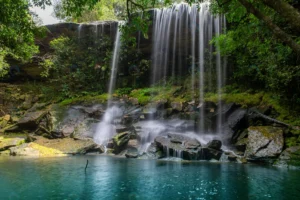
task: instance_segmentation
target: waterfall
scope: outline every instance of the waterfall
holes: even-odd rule
[[[78,41],[80,41],[81,37],[82,24],[79,24],[77,29],[78,35]]]
[[[203,133],[208,131],[205,125],[205,103],[204,99],[206,91],[211,92],[217,92],[218,96],[218,112],[216,132],[221,134],[222,119],[222,115],[221,89],[224,85],[226,77],[226,58],[221,58],[219,49],[213,46],[210,42],[214,36],[220,36],[226,23],[225,17],[221,16],[213,16],[210,10],[210,1],[204,1],[203,3],[190,6],[184,3],[175,5],[169,8],[157,9],[154,10],[153,28],[152,44],[153,42],[152,57],[152,77],[151,82],[154,84],[164,80],[169,77],[186,76],[190,76],[192,97],[195,102],[199,102],[199,133]],[[212,77],[217,77],[214,81]]]
[[[120,23],[118,23],[118,27],[115,39],[114,47],[113,51],[113,55],[111,63],[111,71],[109,85],[108,90],[108,94],[107,109],[101,121],[97,126],[96,131],[93,137],[95,142],[98,144],[104,145],[106,147],[110,139],[116,134],[115,123],[123,114],[121,109],[120,108],[116,106],[112,106],[112,95],[115,87],[117,72],[119,60],[119,56],[121,45],[121,32],[119,28]]]
[[[118,25],[117,33],[116,35],[114,47],[112,60],[111,65],[111,71],[109,84],[108,95],[108,107],[110,106],[111,100],[115,85],[116,82],[117,68],[118,70],[119,56],[121,44],[120,36],[121,38],[121,32],[119,28],[119,23]]]

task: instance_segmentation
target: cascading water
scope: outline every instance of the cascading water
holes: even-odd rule
[[[150,120],[142,121],[134,126],[137,131],[140,139],[139,148],[139,152],[146,152],[148,148],[157,136],[164,135],[169,132],[173,133],[182,134],[195,138],[203,144],[205,144],[215,136],[207,134],[202,135],[208,131],[205,125],[205,103],[204,101],[205,91],[217,91],[219,99],[219,108],[217,120],[216,133],[221,133],[222,114],[221,111],[221,88],[224,84],[226,76],[226,57],[222,60],[219,50],[212,45],[210,41],[213,37],[221,34],[225,23],[225,18],[218,16],[213,16],[209,10],[209,2],[205,2],[198,5],[178,4],[170,8],[158,9],[154,10],[153,28],[152,71],[151,81],[154,84],[168,77],[179,77],[184,75],[191,77],[191,88],[194,102],[199,103],[199,119],[197,134],[194,131],[194,124],[185,126],[182,126],[183,122],[179,121],[180,126],[177,125],[178,121],[159,121],[152,118]],[[106,146],[109,141],[116,133],[115,123],[123,116],[122,110],[116,106],[112,105],[112,96],[115,85],[121,44],[120,39],[121,34],[119,28],[116,35],[111,68],[111,72],[108,91],[108,98],[107,109],[102,120],[98,125],[94,138],[95,142]],[[168,149],[166,149],[167,156],[182,157],[182,150],[175,150],[170,154]],[[98,37],[99,28],[96,24],[96,37]],[[215,76],[216,80],[211,78]]]
[[[221,16],[213,16],[210,11],[210,3],[207,1],[197,5],[190,6],[184,3],[176,5],[170,8],[158,9],[154,10],[153,31],[152,68],[152,82],[153,84],[167,77],[181,76],[182,73],[191,75],[191,89],[193,98],[196,98],[197,84],[195,84],[198,80],[198,90],[199,92],[198,99],[193,99],[199,103],[199,132],[204,133],[208,131],[205,125],[205,108],[204,101],[205,91],[213,92],[214,85],[219,97],[219,109],[216,132],[221,133],[222,116],[221,111],[222,107],[221,100],[221,88],[223,85],[226,74],[226,70],[221,68],[226,66],[226,59],[222,62],[219,49],[215,48],[210,42],[213,37],[220,35],[225,24],[225,18]],[[217,80],[213,83],[212,80],[212,73],[216,71]],[[169,54],[171,49],[172,55]]]
[[[102,120],[98,125],[96,131],[94,135],[94,141],[98,144],[104,145],[106,147],[108,142],[116,133],[115,125],[115,121],[123,115],[122,110],[118,107],[114,105],[113,107],[112,104],[112,95],[114,90],[116,79],[119,60],[119,56],[121,44],[121,39],[120,41],[121,33],[119,28],[119,24],[118,22],[118,27],[116,35],[114,47],[112,60],[111,67],[111,72],[108,91],[108,94],[107,109],[104,115]]]

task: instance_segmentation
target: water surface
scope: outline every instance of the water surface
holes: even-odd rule
[[[133,199],[150,200],[167,199],[253,199],[300,199],[300,172],[272,167],[247,164],[248,165],[229,163],[189,162],[157,161],[158,160],[140,160],[119,158],[103,156],[73,156],[75,157],[53,158],[19,158],[15,157],[3,158],[0,157],[0,199],[109,199],[120,200]],[[86,173],[85,172],[86,159],[90,160]]]

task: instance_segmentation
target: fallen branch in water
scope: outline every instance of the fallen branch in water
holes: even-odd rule
[[[85,169],[85,173],[88,166],[88,159],[87,161]]]

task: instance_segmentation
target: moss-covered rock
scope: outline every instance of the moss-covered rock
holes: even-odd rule
[[[274,127],[268,126],[253,126],[248,128],[248,140],[246,149],[245,153],[245,157],[250,160],[264,159],[269,158],[274,158],[278,156],[282,151],[284,144],[283,132],[281,128]]]
[[[124,132],[118,134],[113,137],[113,143],[114,149],[114,153],[116,153],[116,154],[120,152],[125,148],[128,143],[128,142],[130,139],[130,132],[126,132],[128,131]]]

